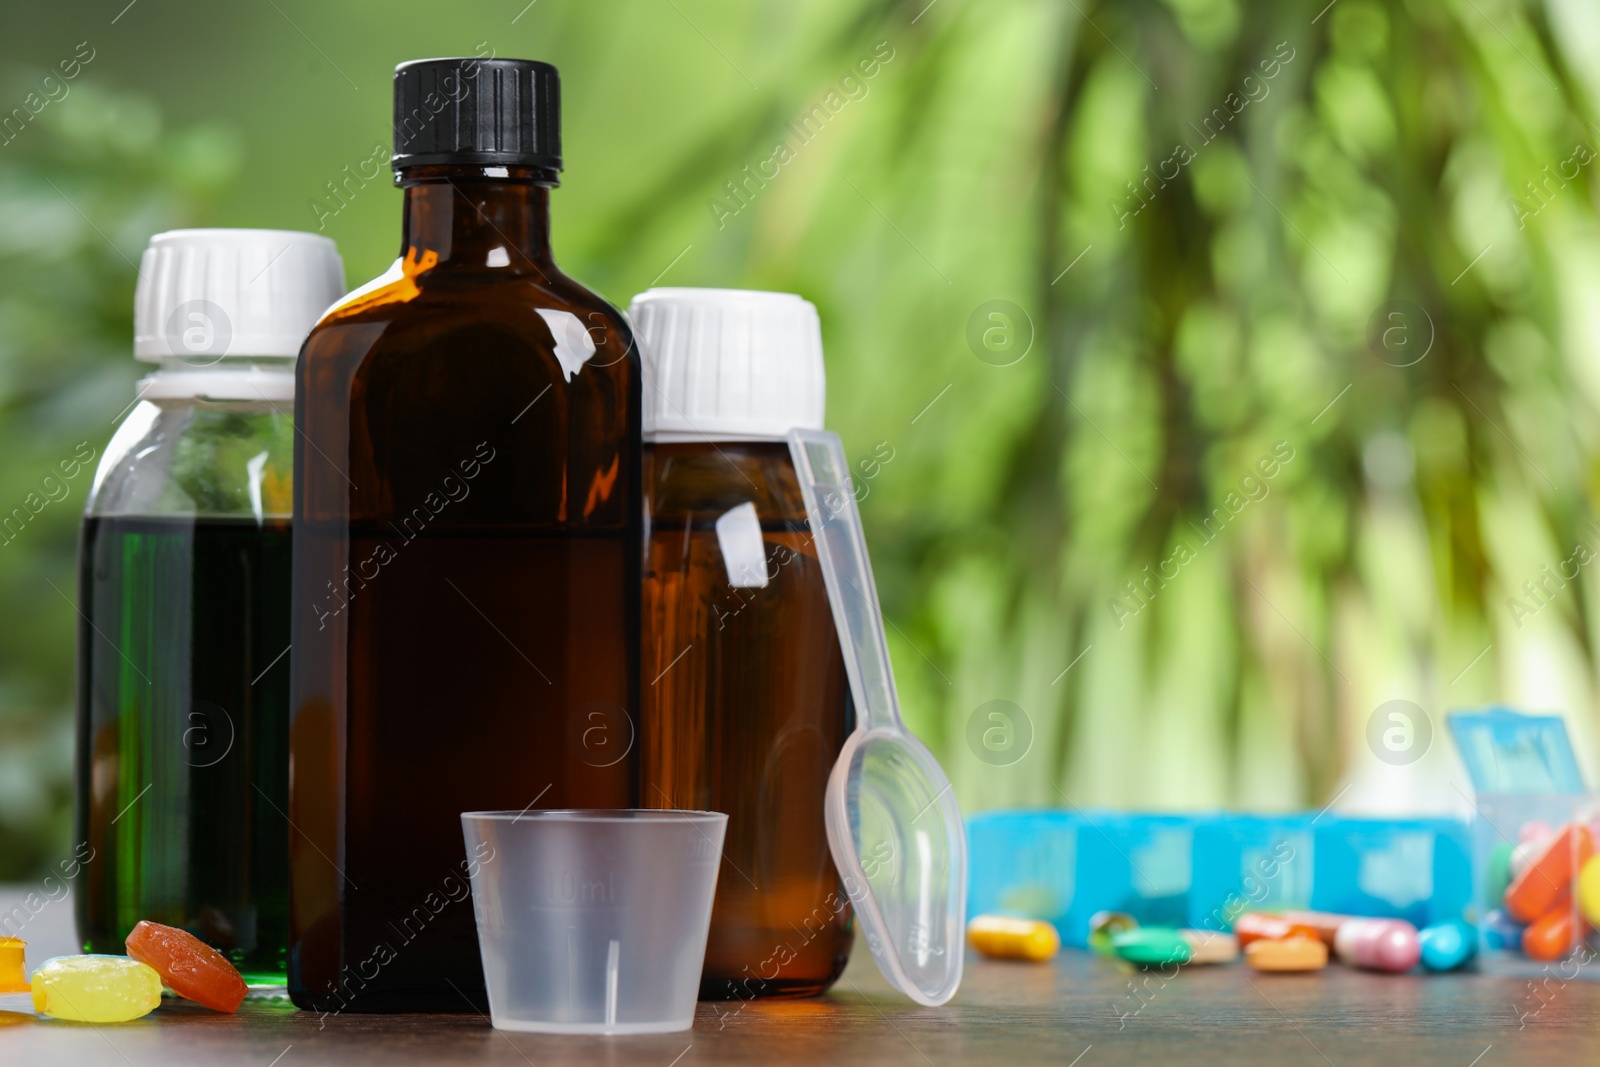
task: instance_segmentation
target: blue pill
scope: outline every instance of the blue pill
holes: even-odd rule
[[[1423,928],[1419,933],[1422,966],[1429,971],[1439,972],[1457,969],[1475,954],[1477,937],[1475,929],[1469,924],[1458,921],[1451,921]]]
[[[1483,938],[1485,950],[1494,951],[1512,951],[1520,954],[1523,926],[1516,923],[1501,909],[1496,909],[1486,913],[1483,917]]]

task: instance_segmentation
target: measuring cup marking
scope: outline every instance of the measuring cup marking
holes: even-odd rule
[[[612,938],[609,942],[606,969],[606,997],[605,1022],[607,1027],[615,1027],[617,1018],[620,942]]]

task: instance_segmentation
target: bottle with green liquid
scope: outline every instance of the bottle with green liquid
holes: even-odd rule
[[[332,241],[306,233],[258,230],[185,230],[154,236],[143,258],[135,304],[135,356],[155,364],[105,451],[90,493],[80,539],[75,904],[78,936],[87,952],[122,953],[125,936],[140,919],[184,928],[223,952],[253,986],[283,986],[288,938],[288,663],[295,355],[313,322],[343,291],[343,268]]]

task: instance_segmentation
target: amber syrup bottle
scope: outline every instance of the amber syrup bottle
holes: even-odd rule
[[[642,792],[647,806],[717,810],[729,816],[700,990],[703,1000],[816,995],[831,986],[844,969],[852,944],[853,912],[829,853],[823,801],[831,769],[854,724],[847,677],[817,554],[785,436],[792,427],[822,428],[824,381],[819,322],[814,306],[792,294],[712,289],[653,289],[635,298],[630,314],[639,332],[646,367],[645,478],[649,530],[643,589]]]
[[[548,201],[560,168],[558,75],[550,64],[508,59],[447,59],[402,63],[395,74],[395,170],[405,198],[401,256],[391,269],[326,314],[305,342],[298,369],[292,634],[290,994],[300,1007],[322,1011],[466,1011],[487,1008],[468,879],[484,857],[466,855],[459,815],[468,810],[636,806],[640,539],[640,362],[621,314],[555,267],[549,244]]]

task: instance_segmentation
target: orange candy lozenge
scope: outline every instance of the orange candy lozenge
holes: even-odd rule
[[[247,985],[237,969],[218,951],[183,930],[146,921],[140,921],[126,939],[128,955],[154,969],[160,976],[165,985],[182,997],[218,1011],[235,1013],[247,992]]]

